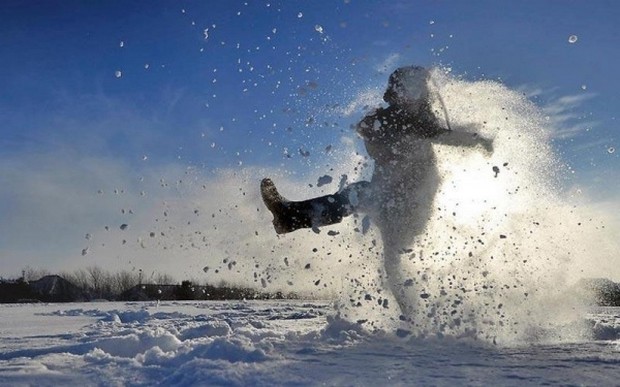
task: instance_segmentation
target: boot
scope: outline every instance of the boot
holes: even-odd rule
[[[281,195],[280,195],[271,179],[266,178],[261,181],[260,187],[262,199],[268,209],[273,215],[273,225],[277,234],[282,234],[291,232],[304,227],[305,223],[311,223],[309,219],[301,222],[294,222],[290,208],[292,203]]]

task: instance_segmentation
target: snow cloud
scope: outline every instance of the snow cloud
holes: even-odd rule
[[[368,110],[376,107],[381,104],[383,91],[378,88],[369,88],[362,91],[355,96],[347,105],[343,107],[341,112],[345,117],[349,117],[356,113],[364,110]]]

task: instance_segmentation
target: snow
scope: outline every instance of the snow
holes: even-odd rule
[[[555,384],[613,385],[620,377],[620,308],[593,308],[584,318],[589,331],[588,338],[575,341],[563,341],[502,346],[474,339],[398,336],[396,332],[380,331],[368,332],[362,325],[342,319],[331,303],[317,301],[187,302],[32,304],[0,305],[0,385],[323,385],[377,385],[381,383],[393,385],[498,385]]]

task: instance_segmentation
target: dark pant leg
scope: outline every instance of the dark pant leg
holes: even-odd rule
[[[303,201],[290,201],[285,203],[286,215],[279,218],[280,225],[289,232],[302,228],[312,228],[324,226],[341,222],[343,218],[359,210],[363,210],[367,205],[369,193],[369,182],[365,181],[361,181],[350,185],[338,193],[323,196]]]

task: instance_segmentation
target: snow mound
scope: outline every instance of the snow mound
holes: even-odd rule
[[[222,360],[234,363],[237,362],[243,362],[248,363],[264,361],[270,358],[263,349],[257,348],[246,338],[222,338],[218,337],[208,344],[202,345],[197,345],[188,355],[195,358]]]
[[[322,330],[321,335],[322,339],[333,340],[343,342],[359,340],[360,339],[368,334],[360,322],[352,322],[343,318],[339,314],[327,317],[327,326]]]
[[[88,345],[91,346],[113,356],[129,358],[135,358],[138,354],[142,354],[153,348],[157,347],[166,353],[178,349],[181,345],[181,341],[175,336],[168,332],[160,330],[148,330],[135,334],[133,333],[128,335],[106,338],[94,341]]]
[[[592,336],[594,340],[615,341],[620,340],[620,317],[614,314],[608,313],[614,308],[602,308],[601,313],[596,313],[590,320]]]
[[[209,321],[204,323],[199,326],[187,329],[182,332],[179,337],[183,340],[189,340],[198,338],[203,337],[223,336],[227,336],[231,334],[232,330],[229,324],[225,321],[219,321]]]

